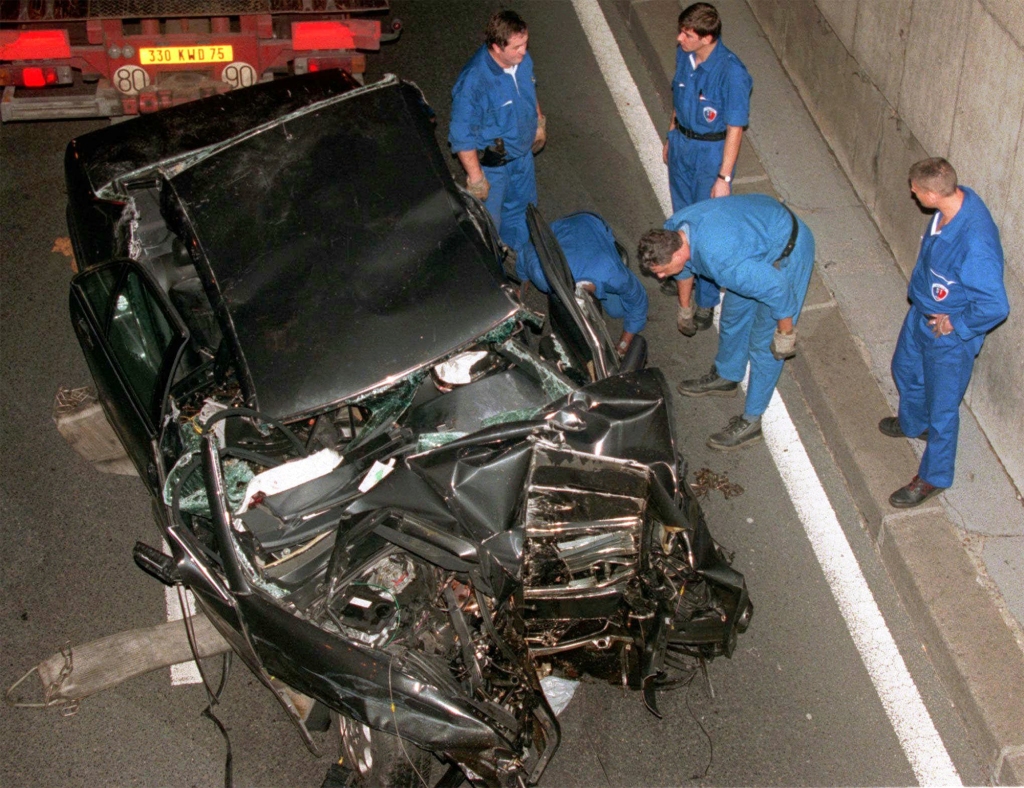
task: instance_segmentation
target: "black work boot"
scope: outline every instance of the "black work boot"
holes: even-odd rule
[[[712,326],[714,317],[715,307],[698,307],[695,312],[694,319],[694,323],[698,331],[706,330]]]
[[[707,439],[706,444],[709,448],[719,450],[732,450],[763,439],[760,416],[749,421],[742,416],[737,416],[732,418],[724,430],[712,435]]]
[[[890,504],[896,508],[912,508],[943,492],[947,488],[937,487],[919,478],[916,474],[910,483],[896,491],[889,498]]]
[[[674,296],[678,295],[678,287],[675,279],[671,278],[666,278],[659,287],[660,292],[666,295]]]
[[[902,430],[900,426],[898,417],[885,417],[879,423],[878,427],[881,433],[889,437],[897,438],[902,437],[907,437]],[[926,430],[916,437],[922,440],[927,440],[928,431]]]
[[[739,388],[738,382],[725,379],[718,375],[716,368],[713,364],[709,373],[695,379],[681,381],[676,388],[679,393],[689,397],[714,396],[732,397],[736,394]]]

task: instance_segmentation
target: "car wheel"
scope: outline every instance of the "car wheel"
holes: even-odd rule
[[[340,753],[345,764],[358,775],[357,785],[367,788],[429,788],[433,756],[415,745],[396,736],[377,730],[343,715],[337,715],[338,728],[340,735]]]

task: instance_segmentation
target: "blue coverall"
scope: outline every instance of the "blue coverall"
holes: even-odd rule
[[[481,46],[461,71],[452,92],[453,101],[449,140],[453,152],[481,150],[493,145],[499,137],[503,140],[508,161],[504,166],[482,168],[490,186],[489,196],[484,202],[504,243],[522,256],[522,249],[530,243],[525,217],[527,204],[538,202],[532,149],[538,125],[537,101],[532,60],[528,52],[512,76],[504,71],[490,54],[486,46]]]
[[[719,39],[706,60],[696,67],[693,55],[676,47],[676,69],[672,85],[674,110],[678,124],[698,134],[724,133],[727,126],[745,127],[749,121],[749,101],[753,81],[743,64]],[[709,198],[722,164],[724,141],[710,141],[689,139],[677,129],[669,133],[669,150],[668,159],[670,190],[673,212],[685,207]],[[714,307],[719,301],[719,286],[699,276],[695,288],[697,306],[704,308]]]
[[[1003,279],[1004,258],[997,227],[982,200],[971,189],[961,186],[965,198],[960,209],[946,226],[938,230],[939,213],[929,222],[907,290],[911,305],[900,333],[890,368],[899,393],[899,424],[905,435],[916,436],[927,430],[927,445],[919,467],[919,478],[942,489],[953,483],[959,424],[959,407],[972,373],[974,360],[982,346],[986,333],[1009,316],[1009,306]],[[929,314],[948,314],[953,332],[936,338],[928,324]]]
[[[796,323],[807,291],[813,266],[815,245],[811,230],[799,218],[796,243],[790,254],[775,264],[791,237],[793,219],[783,204],[766,195],[748,194],[702,201],[677,212],[665,222],[664,229],[683,231],[689,241],[691,256],[676,280],[701,274],[726,288],[720,320],[720,340],[715,365],[720,376],[731,381],[742,381],[749,360],[750,376],[743,417],[749,421],[760,416],[766,409],[785,362],[773,358],[770,346],[778,320],[789,317]]]
[[[575,281],[589,281],[595,286],[595,295],[609,316],[623,320],[623,331],[633,334],[639,333],[646,325],[648,310],[648,295],[639,278],[625,267],[615,245],[614,236],[605,222],[595,214],[583,212],[567,216],[553,222],[551,228],[563,251]],[[545,276],[536,253],[531,246],[520,260],[519,278],[528,278],[543,292],[550,293],[550,286]]]

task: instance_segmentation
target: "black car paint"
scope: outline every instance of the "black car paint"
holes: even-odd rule
[[[624,675],[656,713],[654,688],[669,675],[668,652],[699,660],[730,653],[751,612],[743,580],[714,543],[676,457],[669,389],[657,370],[625,371],[568,282],[551,300],[552,320],[576,368],[547,371],[509,330],[526,317],[501,273],[493,229],[478,205],[457,189],[439,153],[423,100],[414,86],[396,82],[361,91],[345,75],[325,73],[212,98],[79,138],[68,147],[69,225],[82,272],[72,285],[71,315],[107,414],[157,500],[179,577],[242,659],[278,698],[312,748],[312,741],[278,680],[373,728],[402,736],[491,784],[538,779],[559,742],[558,725],[540,688],[535,658],[559,666],[565,649],[591,649],[595,668]],[[238,428],[224,449],[207,423],[199,451],[209,516],[184,515],[179,506],[180,479],[169,502],[163,488],[184,447],[169,405],[224,384],[224,366],[233,369],[241,404],[264,413],[232,408],[248,443],[265,444],[275,463],[295,456],[288,440],[270,444],[271,423],[296,443],[285,419],[312,443],[317,430],[306,423],[346,403],[395,399],[380,411],[388,418],[349,443],[340,469],[289,492],[262,499],[248,519],[229,509],[223,461],[241,445]],[[167,322],[170,336],[150,398],[138,396],[108,342],[120,287],[133,276]],[[355,625],[334,609],[388,562],[414,569],[422,594],[406,600],[420,617],[421,632],[399,618],[400,589],[378,599],[387,641],[354,638]],[[574,591],[551,559],[563,529],[604,539],[629,556],[589,567],[593,591]],[[495,371],[453,392],[429,385],[426,369],[475,342],[487,348]],[[329,226],[331,200],[358,211],[360,189],[406,190],[386,224],[374,228],[347,214],[338,231]],[[362,180],[313,164],[336,161],[347,127]],[[531,226],[546,268],[565,264],[538,213]],[[376,459],[396,460],[393,473],[364,494],[355,488]],[[416,436],[448,432],[446,446],[417,450]],[[102,275],[113,281],[106,303],[88,292]],[[170,299],[184,272],[202,286]],[[490,416],[517,416],[511,404],[527,405],[528,415],[488,426]],[[670,575],[698,596],[683,606]],[[410,155],[420,161],[417,184],[405,183]],[[587,621],[614,634],[608,646]],[[515,375],[512,397],[500,376]],[[545,374],[563,394],[552,399]],[[445,635],[430,641],[430,621]],[[497,674],[516,679],[505,690]]]

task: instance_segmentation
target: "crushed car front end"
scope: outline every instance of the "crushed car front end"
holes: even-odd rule
[[[233,517],[217,553],[236,557],[248,593],[235,596],[253,649],[268,673],[350,718],[430,752],[489,786],[536,782],[559,743],[558,724],[540,684],[544,676],[591,676],[639,690],[650,711],[657,713],[656,692],[688,680],[703,660],[730,654],[752,611],[743,579],[710,535],[696,499],[674,477],[674,452],[664,424],[668,402],[664,378],[654,369],[597,381],[561,398],[532,419],[498,424],[427,451],[396,453],[393,470],[365,492],[357,492],[369,472],[342,474],[338,469],[312,483],[331,529],[267,563],[248,524],[286,513],[283,495],[263,497],[253,508]],[[289,564],[305,565],[319,548],[317,569],[297,584]],[[289,495],[311,495],[299,485]]]

